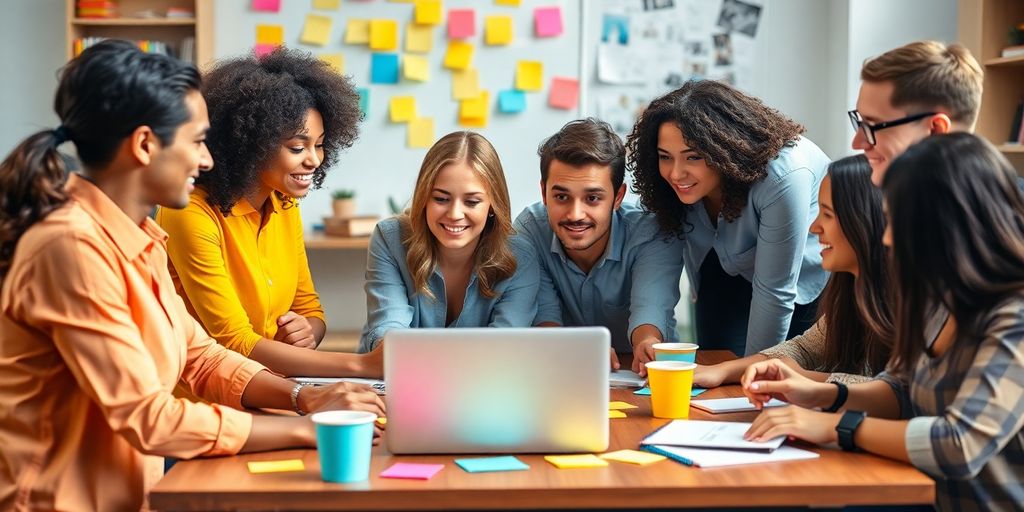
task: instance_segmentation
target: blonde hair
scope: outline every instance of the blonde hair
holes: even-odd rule
[[[892,82],[894,86],[891,102],[894,107],[912,106],[925,109],[943,107],[950,120],[973,128],[980,106],[983,83],[983,71],[977,61],[965,47],[956,43],[948,45],[934,41],[917,41],[892,50],[864,62],[861,73],[861,80],[872,82]]]
[[[439,259],[438,243],[427,225],[426,210],[438,174],[449,165],[465,163],[483,180],[491,204],[491,213],[482,232],[474,254],[474,266],[481,294],[489,299],[496,295],[495,286],[513,274],[517,266],[515,257],[508,245],[508,239],[513,232],[508,190],[500,160],[493,146],[480,134],[460,130],[444,136],[431,147],[425,156],[418,175],[411,206],[399,219],[407,252],[406,260],[416,291],[436,299],[428,286],[428,280]]]

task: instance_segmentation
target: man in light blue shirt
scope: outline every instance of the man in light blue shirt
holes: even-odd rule
[[[656,220],[633,205],[622,203],[626,188],[624,184],[625,152],[622,142],[607,123],[591,119],[572,121],[542,144],[538,151],[541,158],[541,187],[544,200],[525,209],[514,223],[515,231],[534,245],[540,269],[540,288],[537,296],[538,312],[533,324],[541,326],[606,326],[612,333],[611,365],[614,370],[620,366],[615,352],[634,352],[633,370],[645,375],[643,364],[653,359],[653,343],[678,340],[675,328],[674,309],[680,297],[679,286],[684,250],[682,240],[660,232]]]

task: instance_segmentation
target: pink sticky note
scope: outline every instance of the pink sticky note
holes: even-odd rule
[[[254,47],[254,52],[257,58],[260,58],[270,53],[276,49],[278,45],[268,44],[256,44]]]
[[[540,37],[554,37],[562,34],[563,30],[562,14],[561,8],[557,6],[550,7],[536,8],[534,11],[536,35]]]
[[[429,479],[444,468],[444,464],[396,463],[381,473],[379,477],[386,478],[411,479],[429,480]]]
[[[549,98],[549,107],[571,110],[577,108],[579,93],[579,83],[577,79],[553,77]]]
[[[256,11],[279,12],[280,10],[281,0],[252,0],[252,10]]]
[[[448,13],[448,32],[449,38],[467,38],[475,35],[475,11],[472,9],[450,9]]]

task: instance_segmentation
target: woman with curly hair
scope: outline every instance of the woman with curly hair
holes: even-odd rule
[[[662,229],[686,240],[684,260],[696,306],[697,342],[704,348],[728,349],[739,355],[752,354],[804,332],[814,323],[817,298],[824,287],[829,273],[822,269],[817,236],[807,231],[818,210],[817,194],[830,159],[816,145],[801,136],[805,128],[759,101],[719,81],[690,81],[678,89],[654,100],[639,118],[627,140],[628,166],[643,207],[655,214]]]
[[[340,152],[353,144],[361,116],[357,93],[350,81],[307,53],[281,48],[261,58],[250,56],[222,61],[204,77],[203,93],[208,103],[211,127],[206,140],[217,167],[200,176],[188,206],[182,210],[160,209],[156,219],[169,234],[168,249],[175,286],[189,309],[217,341],[284,375],[334,376],[381,376],[381,354],[363,355],[314,352],[326,331],[323,310],[313,285],[305,251],[298,200],[323,183],[327,171],[338,159]]]
[[[378,350],[387,332],[391,329],[417,327],[530,327],[536,313],[536,297],[539,285],[539,270],[529,243],[511,235],[513,231],[508,190],[500,161],[492,145],[479,134],[461,131],[445,135],[428,150],[418,175],[411,206],[404,214],[379,222],[371,236],[365,284],[368,318],[361,337],[360,351]]]

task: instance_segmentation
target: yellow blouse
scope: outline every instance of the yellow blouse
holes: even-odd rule
[[[160,208],[155,219],[169,235],[167,246],[170,262],[170,271],[177,291],[184,300],[189,312],[200,321],[213,338],[224,346],[248,356],[260,338],[272,339],[278,330],[277,319],[290,310],[305,317],[324,319],[324,314],[311,278],[303,238],[303,230],[299,208],[295,202],[285,203],[275,194],[271,194],[272,211],[261,221],[261,214],[243,197],[226,216],[206,201],[206,193],[198,188],[192,195],[189,206],[180,210]]]

